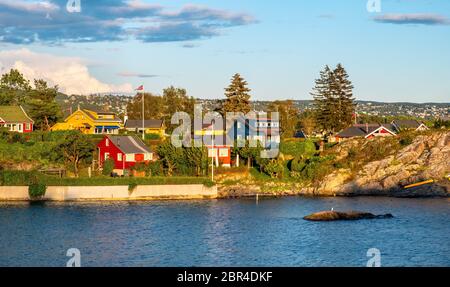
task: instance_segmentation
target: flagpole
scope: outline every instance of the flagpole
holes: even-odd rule
[[[212,150],[214,153],[214,155],[212,157],[212,168],[211,179],[213,183],[214,181],[214,168],[216,153],[217,151],[215,150],[214,143],[214,125],[213,123],[212,130]]]
[[[142,93],[143,91],[142,96],[142,139],[145,140],[145,102],[144,104],[145,98],[145,92],[143,88]]]

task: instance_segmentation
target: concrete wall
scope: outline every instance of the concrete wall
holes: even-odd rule
[[[152,185],[138,186],[130,193],[127,186],[48,186],[44,200],[61,201],[94,200],[145,200],[168,199],[194,199],[217,198],[217,187],[209,187],[200,184],[196,185]],[[0,201],[29,200],[28,190],[28,186],[0,186]]]

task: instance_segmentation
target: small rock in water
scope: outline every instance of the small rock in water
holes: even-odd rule
[[[371,213],[363,212],[356,212],[354,211],[348,212],[326,211],[323,211],[309,215],[304,217],[305,220],[312,221],[330,221],[347,220],[351,220],[374,219],[384,219],[393,218],[393,214],[375,215]]]

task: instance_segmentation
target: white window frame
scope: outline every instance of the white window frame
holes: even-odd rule
[[[123,157],[122,153],[118,153],[117,156],[117,160],[119,161],[123,161]]]
[[[229,155],[229,153],[228,148],[220,148],[219,151],[219,157],[221,158],[230,156]]]
[[[109,152],[105,152],[104,156],[104,160],[106,160],[110,158],[110,153]]]

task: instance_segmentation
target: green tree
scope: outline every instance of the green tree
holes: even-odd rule
[[[168,131],[171,131],[170,125],[171,117],[177,112],[185,112],[189,114],[193,119],[195,100],[193,97],[188,97],[186,90],[181,88],[176,88],[171,86],[163,90],[164,115],[164,119],[168,127]]]
[[[316,127],[316,119],[313,112],[308,111],[306,111],[300,114],[300,119],[298,123],[298,125],[299,129],[303,130],[304,133],[309,136],[313,133]]]
[[[245,146],[238,149],[237,151],[240,157],[247,160],[247,167],[250,168],[255,161],[258,165],[259,165],[261,170],[262,162],[264,161],[260,161],[261,157],[260,159],[261,152],[263,149],[261,144],[258,140],[257,146],[256,147],[252,146],[250,146],[250,142],[248,141],[247,140]]]
[[[349,79],[349,75],[343,66],[339,63],[334,71],[334,76],[335,82],[333,86],[333,94],[337,101],[337,111],[336,115],[337,119],[337,131],[347,127],[352,124],[352,120],[355,113],[355,107],[353,95],[353,84]]]
[[[19,105],[24,104],[28,93],[31,89],[30,82],[16,69],[11,69],[9,73],[3,74],[0,79],[0,105]]]
[[[241,112],[245,114],[251,111],[251,107],[250,100],[251,97],[249,93],[252,90],[247,87],[248,83],[242,78],[240,74],[236,73],[233,77],[231,83],[225,90],[225,94],[226,98],[223,103],[222,111],[225,115],[228,112]]]
[[[275,101],[270,104],[268,108],[268,112],[279,112],[280,130],[280,135],[283,139],[287,138],[291,138],[294,136],[298,122],[298,117],[299,111],[295,106],[292,100],[288,100],[284,101]]]
[[[48,87],[47,82],[40,80],[34,80],[35,87],[29,94],[28,103],[30,116],[32,117],[35,122],[35,126],[39,127],[40,130],[45,131],[49,130],[51,126],[55,124],[62,117],[62,113],[60,108],[55,99],[58,93],[58,87]]]
[[[162,96],[157,96],[150,93],[144,93],[145,119],[163,119],[165,111],[164,110],[164,104]],[[142,92],[134,97],[133,101],[130,102],[127,106],[127,112],[130,119],[138,120],[142,119]]]
[[[65,134],[65,135],[57,145],[55,149],[56,154],[60,155],[64,159],[67,164],[72,164],[74,169],[75,176],[78,177],[79,167],[80,163],[88,163],[92,160],[95,147],[88,136],[77,131],[72,131]]]
[[[333,133],[346,127],[351,124],[355,108],[352,90],[353,90],[353,86],[346,71],[339,63],[336,68],[332,71],[328,65],[320,73],[320,78],[315,81],[315,86],[311,94],[314,98],[314,108],[316,120],[321,129],[329,133]]]
[[[184,150],[185,158],[185,162],[190,166],[195,169],[196,175],[197,176],[203,175],[202,174],[202,172],[208,168],[208,152],[206,147],[185,147]]]
[[[180,163],[183,163],[184,157],[183,150],[182,148],[178,148],[172,145],[170,141],[167,141],[158,146],[157,151],[157,152],[167,170],[167,174],[168,176],[172,176],[175,170]]]

